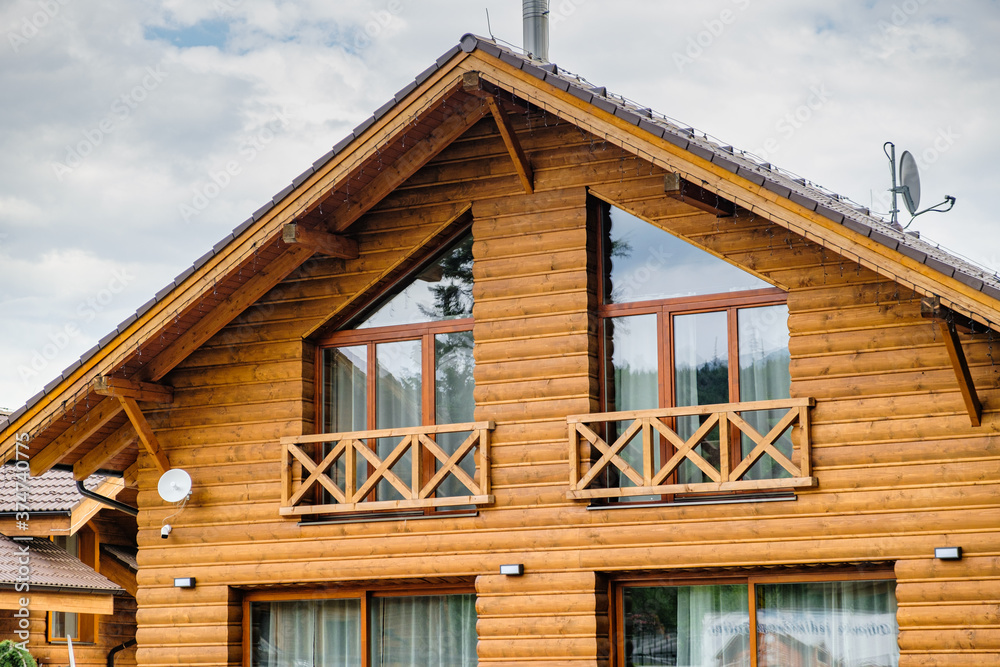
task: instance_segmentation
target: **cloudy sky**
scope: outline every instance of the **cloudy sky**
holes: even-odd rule
[[[99,9],[85,0],[4,0],[0,5],[0,292],[0,407],[17,408],[352,129],[469,31],[521,45],[521,2],[509,0],[102,0]],[[890,140],[918,157],[925,206],[957,196],[953,212],[920,216],[911,227],[936,242],[995,270],[1000,268],[1000,238],[993,212],[1000,157],[1000,4],[995,0],[847,0],[821,3],[796,0],[705,0],[701,2],[617,0],[552,0],[550,60],[587,79],[880,211],[888,211],[889,168],[882,144]]]

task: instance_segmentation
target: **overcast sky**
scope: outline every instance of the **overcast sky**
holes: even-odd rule
[[[0,407],[16,409],[423,70],[468,32],[488,36],[487,8],[494,37],[518,46],[522,41],[519,0],[102,0],[99,9],[85,0],[6,0],[0,4],[0,341]],[[925,207],[953,194],[958,200],[952,213],[923,215],[912,223],[924,236],[995,270],[1000,267],[1000,238],[993,210],[1000,155],[1000,4],[994,0],[839,0],[833,3],[792,0],[644,1],[552,0],[550,60],[576,74],[877,210],[887,211],[890,173],[882,145],[889,140],[918,156]]]

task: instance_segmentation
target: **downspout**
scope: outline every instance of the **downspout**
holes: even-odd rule
[[[548,53],[549,37],[548,30],[549,0],[522,0],[523,34],[524,49],[528,56],[535,60],[548,62]]]
[[[119,652],[137,644],[136,639],[131,639],[111,649],[107,656],[107,667],[114,667],[115,659],[115,655]]]
[[[76,481],[76,485],[77,489],[82,496],[96,501],[100,503],[129,514],[135,517],[138,516],[139,510],[135,508],[111,498],[98,494],[88,489],[84,486],[83,481]]]

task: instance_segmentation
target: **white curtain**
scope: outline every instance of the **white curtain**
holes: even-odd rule
[[[477,641],[475,595],[463,595],[391,597],[372,599],[371,632],[371,667],[471,667],[478,664],[476,649]]]
[[[787,317],[788,313],[787,305],[740,309],[738,313],[740,402],[761,401],[788,398],[790,394],[790,384]],[[786,410],[744,411],[741,416],[762,435],[766,435],[773,426],[786,414]],[[744,479],[771,479],[792,476],[785,469],[765,454],[745,475]],[[792,446],[789,429],[775,441],[777,448],[791,460]],[[744,434],[741,438],[742,457],[748,455],[757,444]]]
[[[252,667],[356,667],[361,665],[361,648],[360,599],[336,599],[332,600],[307,600],[252,603],[253,646]]]
[[[757,617],[759,664],[780,664],[777,660],[788,660],[788,655],[803,661],[794,664],[836,665],[844,667],[896,667],[898,663],[898,629],[896,618],[895,581],[846,581],[757,585],[758,608]]]

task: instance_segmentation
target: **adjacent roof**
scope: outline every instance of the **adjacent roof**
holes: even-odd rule
[[[68,514],[84,498],[77,490],[72,472],[60,469],[54,469],[38,477],[24,479],[24,471],[11,464],[0,466],[0,513],[6,513],[26,511],[34,513],[41,512],[64,512]],[[104,476],[92,476],[89,481],[103,481]],[[18,499],[21,493],[26,495]]]
[[[115,593],[122,592],[121,588],[49,540],[42,538],[13,539],[0,534],[0,586],[13,586],[25,579],[19,576],[19,569],[24,565],[18,561],[24,556],[23,548],[27,548],[30,561],[30,573],[28,582],[32,588],[49,588],[95,592]]]
[[[886,222],[849,200],[615,94],[549,63],[539,63],[486,39],[468,34],[432,64],[222,240],[9,417],[0,417],[0,452],[10,455],[16,428],[32,435],[32,453],[39,451],[103,399],[90,391],[88,382],[98,373],[153,382],[169,372],[170,365],[157,360],[171,357],[181,341],[207,313],[224,312],[231,319],[240,313],[225,311],[265,267],[286,275],[305,260],[291,256],[281,237],[281,224],[295,220],[325,223],[340,218],[330,210],[351,212],[366,188],[377,189],[381,169],[409,153],[473,98],[462,86],[461,73],[482,70],[489,84],[520,103],[537,105],[582,126],[614,129],[603,136],[644,158],[673,169],[696,184],[704,185],[706,175],[718,176],[714,186],[718,195],[754,211],[754,202],[776,202],[780,209],[768,213],[773,221],[838,250],[831,237],[850,239],[843,247],[876,253],[866,257],[846,255],[891,277],[919,274],[913,285],[918,292],[940,296],[943,302],[992,327],[1000,321],[1000,277]],[[87,442],[98,443],[125,424],[124,415],[112,417]],[[129,463],[127,457],[106,467],[120,469]],[[345,227],[358,218],[347,215]]]
[[[102,544],[100,548],[104,552],[108,553],[132,570],[138,571],[137,550],[117,545]]]

